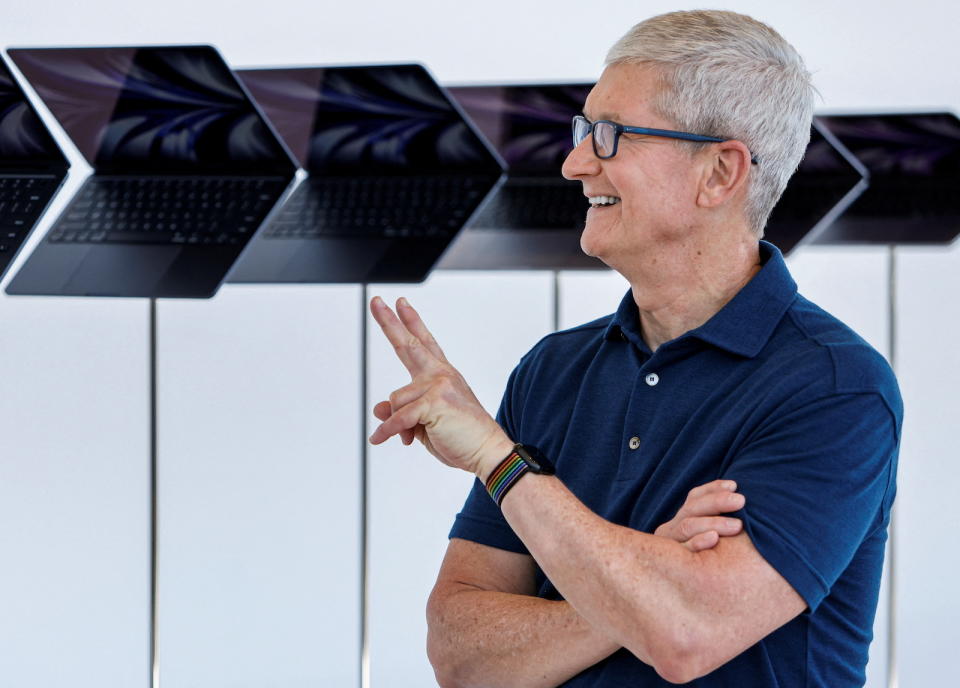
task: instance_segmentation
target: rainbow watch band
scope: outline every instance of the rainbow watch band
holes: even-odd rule
[[[518,452],[515,450],[497,466],[487,479],[486,484],[486,490],[499,507],[505,495],[530,468]]]

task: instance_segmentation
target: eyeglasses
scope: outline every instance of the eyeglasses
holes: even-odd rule
[[[593,151],[599,159],[608,159],[614,157],[617,152],[620,135],[624,133],[631,133],[697,142],[722,142],[728,139],[671,130],[626,126],[612,121],[602,120],[591,122],[585,117],[581,115],[575,115],[572,122],[574,147],[578,146],[587,136],[592,134]],[[751,164],[758,164],[757,158],[751,154]]]

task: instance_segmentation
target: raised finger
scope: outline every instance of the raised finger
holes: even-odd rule
[[[414,429],[420,424],[429,410],[430,404],[426,397],[421,397],[417,400],[397,410],[373,432],[368,441],[375,445],[382,443],[391,437],[404,431]]]
[[[714,516],[739,510],[745,505],[745,498],[743,494],[722,490],[704,494],[697,498],[687,500],[682,509],[684,517]]]
[[[401,297],[396,304],[396,311],[398,316],[409,332],[416,336],[435,357],[444,362],[448,362],[441,348],[423,321],[419,314],[405,298]]]
[[[416,376],[428,367],[435,359],[417,337],[408,330],[393,311],[378,295],[371,300],[370,305],[371,312],[403,364],[412,376]]]

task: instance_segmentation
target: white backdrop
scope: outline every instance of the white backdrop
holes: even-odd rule
[[[359,666],[359,287],[227,287],[212,302],[160,303],[160,665],[164,687],[356,686]],[[148,510],[147,303],[140,301],[3,297],[0,303],[0,686],[125,688],[148,685]],[[684,8],[676,3],[611,0],[601,4],[491,0],[483,3],[282,1],[247,7],[235,3],[174,0],[151,4],[96,0],[73,4],[38,0],[4,6],[0,46],[213,42],[234,66],[421,60],[443,83],[593,79],[608,46],[633,23],[658,12]],[[960,247],[899,251],[897,364],[907,409],[898,501],[897,630],[901,686],[945,685],[956,678],[944,672],[960,603],[951,583],[960,559],[949,538],[960,514],[948,487],[959,477],[954,436],[960,369],[956,296],[960,289]],[[826,109],[945,108],[960,112],[959,4],[945,1],[854,3],[821,0],[778,4],[747,0],[722,6],[752,14],[782,32],[807,58]],[[370,453],[370,657],[374,687],[421,687],[433,681],[424,653],[424,602],[442,553],[447,529],[469,483],[422,454],[391,443]],[[405,293],[415,300],[491,411],[514,362],[552,325],[552,277],[547,273],[441,273],[419,288],[380,288],[385,297]],[[803,292],[847,321],[886,354],[887,252],[883,249],[803,249],[789,262]],[[614,310],[625,286],[616,275],[564,273],[560,278],[561,322],[565,327]],[[404,376],[388,349],[375,338],[370,345],[370,401],[384,397]],[[885,609],[881,609],[869,673],[871,686],[885,685]],[[34,243],[85,172],[78,155],[65,143],[75,164],[66,190],[34,237]]]

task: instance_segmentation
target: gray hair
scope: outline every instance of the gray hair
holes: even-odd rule
[[[685,131],[743,141],[760,163],[751,169],[745,212],[748,223],[758,238],[762,236],[766,221],[803,156],[809,140],[815,92],[810,75],[797,51],[769,26],[747,16],[731,12],[698,10],[675,12],[656,16],[634,26],[607,53],[606,64],[634,63],[654,66],[664,85],[653,109]]]

